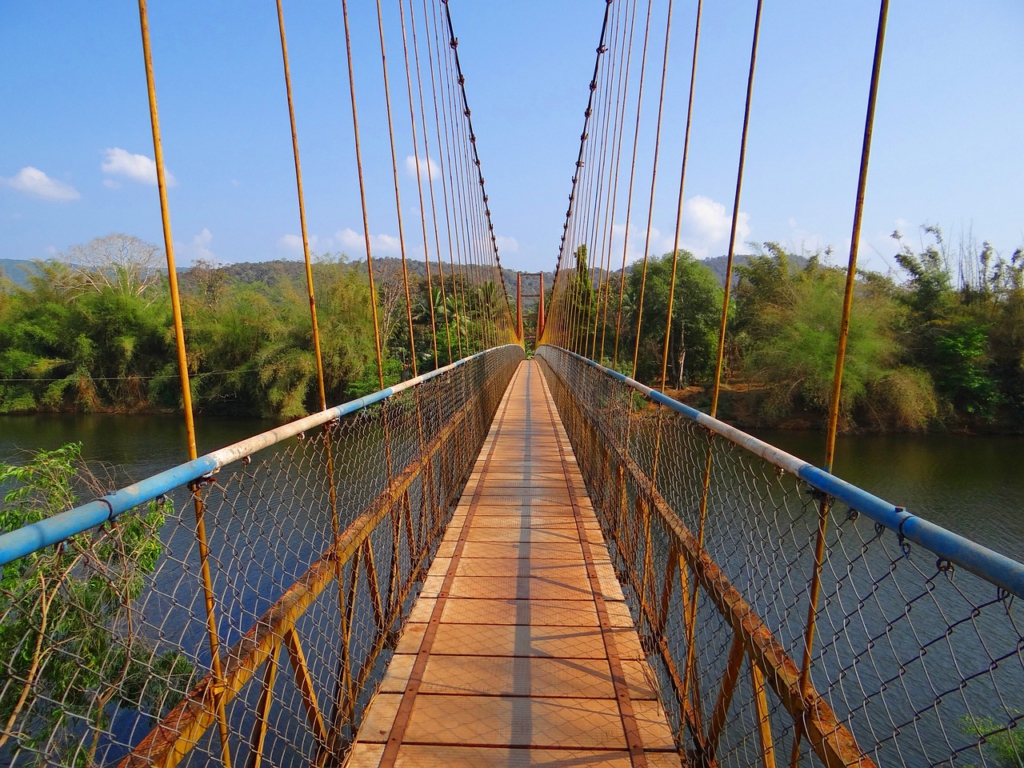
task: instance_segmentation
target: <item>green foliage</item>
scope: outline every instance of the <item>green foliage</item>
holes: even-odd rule
[[[116,285],[81,286],[66,266],[58,262],[39,263],[27,289],[7,287],[5,320],[0,329],[0,412],[70,407],[89,411],[112,401],[135,408],[145,402],[145,376],[154,366],[162,365],[169,355],[167,332],[170,320],[166,302],[119,290]]]
[[[1024,768],[1024,731],[1018,728],[1007,729],[990,718],[965,717],[962,721],[962,728],[969,734],[980,738],[984,738],[986,751],[995,759],[997,765],[1003,768]]]
[[[713,376],[723,293],[712,271],[686,251],[679,251],[676,265],[676,287],[673,295],[668,358],[668,383],[678,388],[690,382],[706,381]],[[640,334],[640,344],[636,370],[638,379],[654,386],[660,384],[662,359],[669,306],[669,294],[672,283],[673,257],[670,253],[649,259]],[[640,292],[641,271],[633,269],[628,278],[629,307],[635,308]],[[629,325],[626,331],[626,344],[636,345],[636,310],[628,315]]]
[[[899,232],[892,234],[901,246],[896,260],[910,277],[898,298],[910,311],[903,332],[906,361],[930,371],[945,408],[954,415],[992,420],[999,416],[1006,422],[1024,425],[1024,255],[1019,248],[1008,260],[996,254],[988,243],[977,244],[966,236],[954,250],[938,227],[930,226],[922,228],[928,239],[918,254],[905,244]],[[953,287],[953,272],[959,276],[959,287]]]
[[[161,650],[142,634],[133,607],[164,551],[159,536],[169,506],[153,502],[144,509],[127,514],[98,534],[82,534],[71,538],[58,550],[41,550],[4,566],[0,586],[0,659],[6,684],[0,691],[0,720],[5,734],[14,734],[13,753],[31,749],[39,763],[91,764],[102,731],[109,726],[112,705],[144,711],[156,719],[173,707],[187,688],[192,675],[192,664],[176,650]],[[75,485],[83,481],[79,444],[70,444],[56,450],[35,452],[25,465],[0,464],[0,486],[6,490],[0,510],[0,532],[13,530],[71,508],[76,502]],[[0,737],[0,750],[8,736]]]
[[[152,247],[126,236],[111,235],[75,250],[114,259],[107,268],[100,261],[91,269],[58,261],[38,262],[28,287],[19,288],[10,283],[0,284],[0,412],[161,408],[180,408],[180,396],[166,281],[158,274],[131,264],[131,249],[151,255]],[[262,275],[264,282],[246,282],[233,276],[236,270],[225,270],[200,262],[180,277],[194,404],[200,410],[289,419],[320,408],[305,272],[275,263],[242,276]],[[319,258],[313,268],[328,405],[343,401],[352,383],[376,368],[368,278],[362,265],[350,265],[342,257]],[[391,357],[408,351],[407,335],[384,349]],[[429,339],[428,318],[417,340]]]
[[[1024,254],[1019,250],[1008,260],[997,255],[987,243],[978,247],[966,240],[954,251],[936,226],[923,228],[927,240],[917,252],[905,244],[899,232],[893,233],[900,246],[895,259],[908,278],[903,284],[877,272],[857,275],[841,403],[844,416],[863,415],[875,428],[921,429],[948,419],[993,420],[1000,416],[1006,425],[1024,427]],[[815,255],[801,269],[794,266],[798,259],[776,244],[768,243],[737,270],[736,315],[730,333],[733,344],[729,365],[768,389],[762,415],[770,421],[785,417],[797,406],[822,415],[828,407],[838,335],[844,271],[823,266]]]
[[[935,366],[940,384],[940,391],[950,399],[955,407],[969,414],[989,414],[997,401],[996,381],[987,373],[988,365],[986,328],[967,321],[960,323],[936,338],[934,354]]]
[[[861,405],[868,414],[873,426],[880,430],[895,429],[913,431],[925,429],[938,415],[938,400],[932,378],[928,372],[921,369],[902,366],[884,374],[869,385],[869,390]]]
[[[844,271],[823,266],[813,257],[802,270],[791,269],[789,255],[772,243],[767,252],[754,257],[740,270],[737,322],[745,345],[743,362],[747,374],[769,387],[765,416],[771,419],[783,417],[797,404],[824,414],[831,398],[845,281]],[[858,287],[849,329],[840,408],[847,417],[852,413],[854,403],[866,395],[870,386],[887,375],[898,351],[890,326],[897,309],[891,298],[864,281]]]

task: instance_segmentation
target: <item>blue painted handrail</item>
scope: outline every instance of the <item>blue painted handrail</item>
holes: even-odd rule
[[[537,354],[542,354],[543,346],[549,346],[582,362],[627,385],[648,399],[674,411],[799,478],[815,489],[832,497],[872,520],[897,533],[901,539],[920,545],[934,554],[939,559],[961,567],[1012,595],[1024,598],[1024,564],[1014,560],[913,514],[815,466],[638,382],[631,378],[571,351],[550,345],[542,345]]]
[[[421,384],[501,347],[497,347],[476,354],[380,391],[300,419],[215,451],[157,474],[93,501],[0,536],[0,565],[6,564],[45,547],[53,545],[103,524],[137,506],[217,471],[227,465],[315,427],[338,419],[361,410],[414,386]]]

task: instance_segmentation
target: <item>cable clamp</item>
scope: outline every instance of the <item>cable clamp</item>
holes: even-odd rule
[[[103,504],[107,507],[108,511],[107,522],[113,522],[115,518],[115,514],[112,506],[109,500],[104,497],[97,499],[97,501]]]
[[[905,524],[910,518],[908,516],[900,521],[897,531],[899,545],[903,553],[904,557],[909,557],[911,549],[910,543],[906,538],[903,532],[903,528]],[[905,511],[905,508],[901,507],[896,507],[897,512]]]

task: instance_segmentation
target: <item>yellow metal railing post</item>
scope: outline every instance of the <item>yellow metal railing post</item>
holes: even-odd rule
[[[886,27],[889,0],[881,0],[865,124],[850,250],[835,363],[826,440],[825,471],[832,472],[840,404],[841,388],[851,314],[872,135]],[[808,690],[824,553],[830,498],[824,494],[819,501],[819,512],[812,578],[809,587],[808,609],[804,639],[804,653],[800,676],[800,693]],[[799,764],[800,744],[804,730],[803,719],[796,723],[790,762],[793,768]]]
[[[168,272],[168,277],[184,414],[190,461],[198,457],[186,350],[177,278],[167,192],[166,174],[163,156],[149,30],[146,0],[139,0],[140,22],[157,179]],[[209,548],[205,525],[201,486],[195,485],[193,489],[196,519],[196,533],[200,551],[201,567],[214,686],[214,703],[221,742],[221,762],[227,768],[231,766],[228,726],[224,703],[224,686],[211,573],[209,563]]]

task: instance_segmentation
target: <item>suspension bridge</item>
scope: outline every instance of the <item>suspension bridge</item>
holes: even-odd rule
[[[392,94],[380,0],[376,13],[387,117],[393,185],[400,232],[409,352],[408,379],[387,387],[377,302],[372,301],[378,392],[334,407],[326,401],[282,3],[277,4],[321,410],[201,457],[197,452],[146,4],[139,0],[140,21],[190,460],[125,488],[0,535],[6,589],[0,598],[0,632],[20,638],[16,655],[0,661],[0,760],[9,765],[539,766],[1022,765],[1019,731],[1024,709],[1024,565],[932,524],[925,513],[891,504],[831,474],[888,1],[881,1],[867,112],[823,469],[815,467],[718,420],[717,414],[762,2],[757,3],[711,408],[704,414],[665,395],[671,318],[666,323],[659,381],[652,388],[635,380],[640,346],[621,343],[626,251],[617,270],[611,235],[622,188],[632,217],[646,61],[662,55],[648,210],[652,216],[673,6],[652,21],[652,0],[607,0],[551,293],[541,286],[535,323],[525,328],[521,288],[514,303],[502,271],[449,3],[397,0],[404,80]],[[405,96],[414,156],[438,157],[439,178],[417,172],[418,235],[404,229],[394,125]],[[429,355],[417,348],[406,253],[414,239],[422,244],[427,287],[443,300],[429,305]],[[348,3],[343,2],[351,110],[371,296],[375,290],[369,209],[360,137]],[[678,203],[682,211],[703,3],[697,0]],[[635,324],[643,323],[644,255]],[[670,308],[679,249],[676,225]]]

